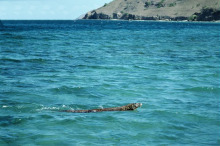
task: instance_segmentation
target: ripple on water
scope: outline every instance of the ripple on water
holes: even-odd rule
[[[26,123],[27,121],[34,120],[34,118],[32,117],[16,116],[0,116],[0,126],[5,126],[3,127],[8,126],[10,126],[14,125],[14,126],[18,125],[22,125]]]
[[[203,92],[202,93],[204,92],[209,93],[213,93],[220,94],[220,88],[216,87],[194,87],[192,88],[187,88],[183,89],[186,91],[193,92],[201,92],[199,93]]]

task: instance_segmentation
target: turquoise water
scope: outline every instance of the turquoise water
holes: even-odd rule
[[[220,70],[220,23],[159,22],[109,21],[3,21],[4,27],[0,28],[0,145],[124,145],[220,145]],[[72,113],[58,112],[61,110],[103,108],[120,106],[139,101],[143,106],[135,111],[91,113]]]

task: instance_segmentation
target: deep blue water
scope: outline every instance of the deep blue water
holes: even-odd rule
[[[137,21],[79,21],[2,21],[4,27],[0,27],[0,145],[111,145],[220,145],[220,32],[220,23],[159,22]],[[140,102],[144,105],[135,111],[90,113],[67,113],[58,111],[68,109],[86,109],[121,106],[134,102]]]

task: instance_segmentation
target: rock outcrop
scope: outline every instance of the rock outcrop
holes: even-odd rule
[[[205,8],[201,10],[202,11],[198,13],[194,13],[190,18],[189,16],[189,20],[194,21],[215,21],[220,20],[220,11],[216,9],[210,8]]]
[[[100,8],[87,13],[82,19],[111,19],[132,20],[164,20],[181,21],[185,20],[196,21],[213,21],[220,20],[220,0],[113,0],[111,3],[107,4]]]

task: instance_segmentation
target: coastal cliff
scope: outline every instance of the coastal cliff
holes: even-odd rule
[[[92,11],[88,12],[82,19],[110,19],[131,20],[161,20],[182,21],[186,20],[191,21],[216,21],[220,20],[220,0],[114,0],[108,4],[106,4],[102,7]]]

